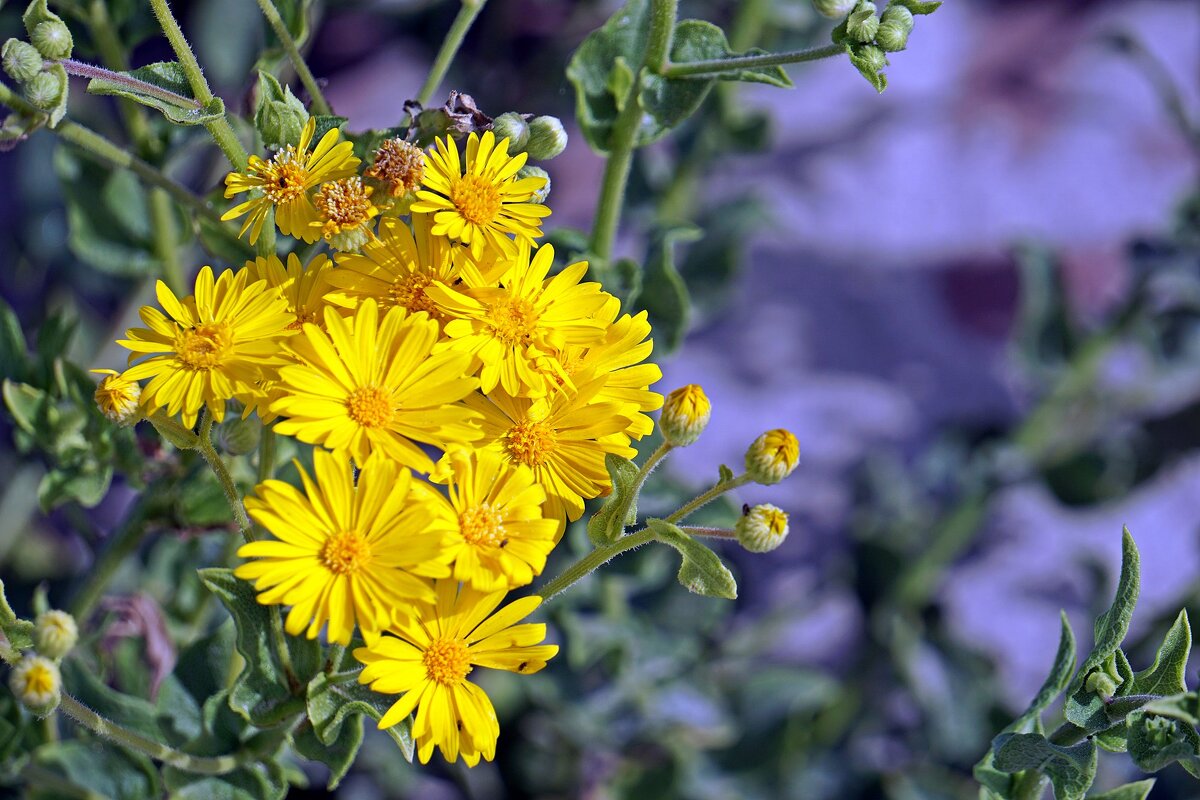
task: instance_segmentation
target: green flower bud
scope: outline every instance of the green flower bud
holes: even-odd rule
[[[549,160],[561,154],[567,146],[568,136],[560,120],[552,116],[540,116],[533,119],[529,124],[529,137],[525,150],[533,160]]]
[[[75,620],[70,614],[59,610],[50,610],[38,615],[35,621],[34,641],[38,653],[54,660],[59,660],[72,650],[78,639],[78,631]]]
[[[551,187],[551,183],[549,175],[545,170],[539,167],[531,165],[526,165],[519,170],[516,176],[518,180],[528,178],[540,178],[544,180],[544,184],[535,193],[528,202],[536,204],[544,204],[548,197]]]
[[[893,24],[898,25],[903,28],[906,32],[911,32],[914,25],[914,18],[912,12],[907,8],[894,2],[893,1],[884,11],[881,16],[881,24]]]
[[[833,19],[839,19],[843,18],[853,9],[856,4],[856,0],[813,0],[813,5],[816,11],[823,16]]]
[[[882,22],[876,34],[876,42],[881,51],[894,52],[902,50],[906,48],[909,32],[900,23],[892,22]]]
[[[735,524],[735,531],[738,542],[748,551],[758,553],[769,552],[779,547],[787,537],[789,531],[787,514],[772,504],[761,504],[753,507],[744,507],[743,514]]]
[[[659,427],[664,439],[673,446],[680,447],[687,446],[695,442],[703,432],[710,420],[712,408],[711,403],[700,386],[692,384],[674,390],[667,395],[660,418]]]
[[[755,482],[765,485],[778,483],[790,475],[797,466],[799,457],[799,444],[795,435],[784,429],[774,429],[763,434],[751,444],[745,455],[745,465],[747,473]]]
[[[258,446],[261,436],[262,423],[257,417],[244,418],[234,415],[228,417],[221,423],[218,433],[218,441],[222,449],[231,455],[244,455],[254,451]]]
[[[30,711],[40,716],[46,716],[58,706],[61,696],[61,677],[57,664],[44,656],[27,654],[12,669],[9,684],[14,696]]]
[[[847,19],[846,33],[851,39],[864,43],[872,41],[876,35],[880,22],[874,2],[860,2]]]
[[[55,19],[38,23],[30,32],[30,41],[46,59],[55,60],[61,60],[70,57],[73,47],[73,40],[69,29],[61,20]]]
[[[854,53],[858,60],[856,64],[860,70],[867,70],[873,72],[877,72],[883,69],[888,63],[885,53],[882,49],[874,45],[861,45],[854,48]]]
[[[1097,670],[1088,676],[1085,685],[1086,690],[1097,694],[1103,697],[1111,698],[1115,693],[1119,684],[1112,677],[1101,671]]]
[[[60,78],[52,73],[44,72],[37,75],[25,85],[25,95],[29,102],[40,109],[47,111],[54,109],[62,99],[64,86]]]
[[[290,146],[296,146],[309,116],[306,110],[297,99],[295,103],[284,101],[271,101],[261,105],[256,121],[256,126],[263,137],[264,144],[269,147],[281,149]]]
[[[522,115],[512,112],[507,112],[495,118],[492,124],[492,129],[497,140],[509,139],[508,152],[513,155],[524,152],[528,142],[531,128]]]
[[[41,72],[43,65],[43,58],[36,48],[26,42],[11,37],[4,44],[2,49],[3,69],[11,78],[20,83],[26,83],[30,81]]]

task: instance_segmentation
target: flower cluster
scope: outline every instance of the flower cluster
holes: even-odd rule
[[[181,298],[159,282],[158,306],[140,310],[145,327],[131,329],[120,343],[132,352],[125,373],[107,375],[96,400],[111,418],[179,416],[189,428],[203,415],[221,422],[232,400],[282,434],[313,446],[311,468],[297,464],[301,485],[266,479],[245,502],[248,515],[272,536],[242,546],[237,576],[254,582],[260,603],[285,605],[287,633],[348,645],[363,637],[354,654],[365,666],[360,681],[400,698],[380,723],[385,728],[415,712],[413,732],[422,762],[438,747],[448,760],[492,758],[499,729],[491,702],[467,677],[476,666],[530,674],[542,668],[558,647],[544,644],[545,625],[521,622],[541,601],[530,596],[501,605],[507,593],[534,581],[569,522],[582,516],[585,501],[610,492],[605,455],[634,456],[631,443],[653,430],[647,413],[661,407],[647,316],[622,314],[619,300],[585,279],[585,262],[553,271],[554,248],[537,242],[548,208],[537,201],[545,179],[520,176],[526,155],[510,156],[508,139],[470,134],[463,154],[448,136],[427,153],[400,139],[385,141],[363,165],[336,128],[319,136],[311,119],[296,145],[251,161],[246,173],[227,176],[226,197],[249,194],[225,218],[245,217],[242,232],[255,242],[269,225],[307,245],[328,246],[331,255],[263,257],[236,270],[200,270],[193,294]]]

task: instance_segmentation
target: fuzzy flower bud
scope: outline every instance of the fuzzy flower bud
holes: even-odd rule
[[[57,665],[49,659],[38,655],[25,655],[20,662],[12,668],[9,685],[15,697],[32,712],[40,716],[45,716],[55,709],[60,702],[61,690],[61,677]]]
[[[879,27],[876,36],[876,43],[881,50],[888,52],[896,52],[906,48],[909,32],[898,23],[892,22],[882,22]]]
[[[142,415],[139,406],[141,395],[141,386],[136,382],[125,378],[114,370],[98,369],[93,373],[106,375],[99,384],[94,395],[95,403],[106,418],[119,425],[130,425],[141,419]]]
[[[816,11],[823,16],[833,19],[839,19],[843,18],[853,9],[856,4],[856,0],[813,0],[813,5]]]
[[[51,659],[59,660],[72,650],[78,639],[78,631],[75,620],[70,614],[59,610],[49,610],[39,615],[35,620],[34,639],[37,652]]]
[[[517,180],[531,177],[540,178],[544,180],[542,188],[538,190],[528,202],[536,204],[544,204],[548,198],[551,187],[551,181],[548,173],[543,169],[539,167],[531,165],[526,165],[519,170],[517,174]]]
[[[26,42],[11,37],[4,44],[2,49],[3,69],[11,78],[22,84],[30,81],[41,72],[43,65],[43,58],[36,48]]]
[[[799,444],[795,435],[784,429],[773,429],[763,434],[752,443],[745,454],[745,468],[751,479],[760,484],[767,485],[778,483],[791,474],[797,466],[799,455]]]
[[[60,20],[56,18],[37,23],[30,32],[30,41],[43,57],[50,60],[60,60],[69,58],[73,49],[73,40],[69,28]]]
[[[907,8],[902,5],[891,2],[881,15],[881,25],[895,25],[903,29],[906,33],[911,32],[914,26],[914,18],[912,12]]]
[[[549,160],[561,154],[567,146],[568,136],[560,120],[552,116],[540,116],[533,119],[529,124],[529,138],[525,149],[531,159],[538,160]]]
[[[690,384],[671,391],[665,399],[660,419],[660,429],[664,438],[669,444],[679,447],[687,446],[695,442],[703,432],[709,421],[712,409],[711,403],[700,385]]]
[[[25,86],[25,95],[31,104],[42,110],[53,110],[62,98],[64,88],[58,75],[47,72],[43,72],[34,76]]]
[[[738,542],[748,551],[758,553],[769,552],[779,547],[787,537],[789,531],[787,514],[776,506],[769,504],[762,504],[746,508],[734,527]]]
[[[232,455],[245,455],[253,451],[258,447],[261,437],[262,424],[257,417],[245,418],[235,415],[230,415],[221,423],[218,433],[218,442],[223,450]]]
[[[855,45],[853,62],[858,69],[876,73],[885,68],[888,62],[883,49],[874,45]]]
[[[860,2],[847,19],[846,33],[851,39],[864,43],[872,41],[876,35],[880,22],[875,4],[871,2]]]
[[[522,116],[514,112],[507,112],[495,118],[492,124],[492,129],[497,140],[501,141],[507,138],[509,142],[508,151],[511,156],[525,151],[530,135],[530,126]]]

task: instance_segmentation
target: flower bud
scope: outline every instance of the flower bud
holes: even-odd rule
[[[533,119],[529,124],[529,137],[525,149],[531,159],[538,160],[549,160],[561,154],[567,146],[568,136],[560,120],[552,116],[540,116]]]
[[[748,551],[758,553],[769,552],[779,547],[787,537],[789,531],[787,514],[776,506],[769,504],[761,504],[753,507],[745,507],[743,514],[735,524],[735,531],[738,542]]]
[[[914,18],[912,12],[907,8],[893,2],[884,11],[881,16],[881,25],[885,25],[890,24],[897,25],[907,33],[911,32],[914,26]]]
[[[64,88],[60,76],[47,72],[41,72],[25,85],[25,95],[31,104],[42,110],[48,111],[54,109],[62,98]]]
[[[284,100],[265,102],[259,109],[256,126],[263,138],[264,143],[269,147],[281,148],[297,145],[309,116],[298,100],[294,103]]]
[[[843,18],[853,9],[856,4],[856,0],[813,0],[813,5],[816,11],[823,16],[834,19],[839,19]]]
[[[799,443],[795,436],[785,429],[773,429],[763,434],[752,443],[745,454],[745,468],[751,479],[760,484],[767,485],[778,483],[791,474],[797,465],[799,456]]]
[[[1120,684],[1110,676],[1101,670],[1097,670],[1089,675],[1086,681],[1085,686],[1086,690],[1101,696],[1111,698],[1115,693]]]
[[[30,41],[44,58],[55,61],[69,58],[73,48],[73,40],[69,28],[60,20],[56,18],[37,23],[30,32]]]
[[[869,44],[855,46],[853,63],[861,71],[877,73],[888,65],[887,58],[882,48]]]
[[[105,375],[97,387],[94,396],[95,403],[106,418],[115,423],[123,426],[132,424],[141,419],[142,415],[139,406],[141,395],[141,387],[137,382],[125,378],[114,370],[98,369],[91,372]]]
[[[670,445],[680,447],[687,446],[695,442],[703,432],[709,422],[712,406],[700,385],[690,384],[671,391],[665,399],[660,419],[660,429],[664,438]]]
[[[492,124],[492,129],[497,140],[501,141],[505,139],[509,140],[508,152],[511,156],[525,151],[530,135],[530,125],[526,121],[523,116],[514,112],[507,112],[495,118]]]
[[[548,197],[551,187],[551,181],[548,173],[543,169],[539,167],[531,165],[526,165],[519,170],[517,174],[517,179],[534,178],[541,178],[544,183],[527,202],[536,204],[544,204]]]
[[[43,65],[43,58],[36,48],[26,42],[11,37],[4,44],[2,49],[3,69],[11,78],[20,83],[26,83],[30,81],[41,72]]]
[[[78,639],[78,629],[75,621],[70,614],[59,610],[50,610],[38,615],[35,621],[34,640],[37,652],[51,659],[59,660],[72,650]]]
[[[882,22],[876,34],[876,43],[881,50],[888,52],[896,52],[906,48],[909,32],[898,23],[894,22]]]
[[[60,702],[61,678],[57,665],[49,659],[39,655],[30,655],[26,654],[12,669],[9,685],[15,697],[32,712],[40,716],[45,716],[55,709]]]
[[[254,451],[258,447],[261,437],[262,422],[256,417],[245,418],[235,415],[230,415],[221,423],[218,433],[218,442],[223,450],[231,455],[244,455]]]
[[[876,35],[880,22],[875,4],[871,2],[860,2],[851,13],[847,19],[846,33],[853,40],[864,43],[872,41]]]

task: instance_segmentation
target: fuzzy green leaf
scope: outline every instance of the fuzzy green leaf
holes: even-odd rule
[[[361,717],[356,717],[343,727],[341,734],[330,744],[323,743],[316,735],[313,727],[309,722],[303,723],[293,737],[293,745],[298,754],[307,759],[323,763],[330,768],[330,776],[327,785],[328,790],[334,791],[353,764],[362,742],[364,734]]]
[[[85,665],[77,658],[68,658],[61,665],[63,687],[81,702],[105,718],[155,741],[161,741],[163,736],[157,721],[157,709],[148,700],[119,692],[103,683],[97,675],[96,670]]]
[[[355,720],[360,715],[365,715],[378,722],[394,702],[394,698],[374,692],[366,686],[358,683],[330,683],[322,672],[309,683],[307,691],[307,710],[315,735],[322,744],[333,745],[342,735],[342,726],[348,720]],[[413,758],[414,746],[411,734],[411,718],[384,730],[399,747],[405,759],[410,762]]]
[[[1200,736],[1193,724],[1171,715],[1162,715],[1151,712],[1151,706],[1129,713],[1126,724],[1128,731],[1128,752],[1135,764],[1144,772],[1156,772],[1178,760],[1193,771],[1200,766]]]
[[[0,373],[10,379],[21,379],[28,369],[28,357],[25,337],[18,318],[12,308],[4,301],[0,299]]]
[[[679,527],[660,519],[648,519],[647,525],[660,541],[675,548],[683,558],[678,575],[679,582],[692,593],[727,599],[737,599],[737,583],[728,569],[713,551],[682,531]]]
[[[1191,633],[1187,611],[1183,608],[1167,633],[1156,654],[1155,660],[1151,667],[1135,674],[1132,683],[1131,694],[1173,695],[1186,693],[1185,672],[1191,645]]]
[[[1129,783],[1100,794],[1089,796],[1088,800],[1146,800],[1155,783],[1155,779],[1149,779],[1131,783]]]
[[[38,500],[40,508],[45,513],[67,502],[75,502],[85,508],[91,508],[100,503],[107,494],[113,475],[112,464],[93,464],[81,470],[58,468],[49,472],[42,478],[38,488]]]
[[[905,7],[915,15],[927,15],[932,13],[938,9],[942,4],[941,0],[933,1],[911,0],[890,0],[890,4]]]
[[[610,543],[622,535],[626,526],[636,523],[638,491],[637,481],[639,472],[637,465],[630,461],[613,454],[606,454],[605,464],[612,482],[612,492],[601,507],[588,522],[587,529],[589,537],[594,545],[599,546]]]
[[[613,76],[613,71],[635,73],[642,63],[649,30],[649,3],[645,0],[629,0],[599,28],[586,37],[570,59],[566,73],[576,92],[576,117],[587,142],[597,153],[604,154],[610,150],[612,134],[620,109],[612,89],[625,83],[622,75]],[[642,123],[644,127],[654,122],[648,119]]]
[[[1082,800],[1094,780],[1097,763],[1097,749],[1090,740],[1069,746],[1054,745],[1039,733],[1002,733],[993,740],[994,764],[996,769],[1012,773],[1033,769],[1040,770],[1049,777],[1054,787],[1056,800]]]
[[[1074,671],[1076,663],[1076,645],[1074,635],[1065,612],[1060,611],[1061,625],[1060,640],[1051,671],[1028,708],[1007,730],[1015,732],[1021,730],[1043,712],[1066,688]]]
[[[227,774],[215,776],[203,776],[169,767],[163,770],[164,782],[171,791],[171,800],[284,800],[288,793],[288,783],[280,765],[272,761],[264,761],[259,763],[243,766]]]
[[[7,379],[3,381],[2,392],[5,403],[16,425],[28,433],[36,435],[43,429],[48,408],[51,404],[51,399],[44,391],[24,383],[17,383]]]
[[[682,225],[662,230],[652,238],[645,265],[643,288],[638,299],[638,306],[648,312],[650,322],[656,333],[656,344],[660,342],[667,353],[677,350],[687,332],[690,316],[690,300],[687,287],[675,264],[675,247],[676,243],[696,241],[702,237],[702,231],[694,226]]]
[[[88,742],[73,740],[48,744],[38,748],[34,760],[39,766],[52,771],[66,781],[79,787],[79,796],[107,798],[111,800],[140,800],[163,795],[157,771],[149,759],[140,754],[115,747],[98,747]],[[32,800],[63,800],[59,788],[39,789],[34,784],[22,796]]]
[[[691,19],[678,22],[673,35],[670,60],[676,64],[734,58],[750,55],[761,55],[767,52],[755,47],[742,54],[731,50],[725,33],[720,27],[705,21]],[[673,80],[669,83],[683,81],[700,82],[713,79],[735,81],[762,83],[782,88],[792,88],[794,84],[781,66],[772,66],[719,72],[705,78],[693,77]]]
[[[170,121],[179,125],[199,125],[219,119],[225,114],[224,104],[217,96],[204,105],[195,99],[186,73],[178,62],[158,62],[121,74],[139,83],[134,86],[99,78],[89,81],[87,92],[94,94],[119,96],[158,110]]]

